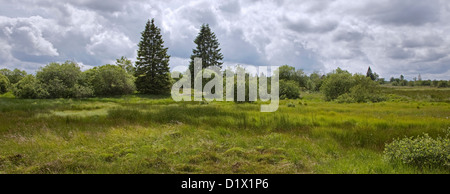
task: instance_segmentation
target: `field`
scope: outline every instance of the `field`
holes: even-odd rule
[[[389,95],[389,101],[379,103],[343,104],[323,101],[320,93],[302,93],[303,100],[282,100],[278,111],[274,113],[260,113],[260,103],[236,104],[232,102],[214,102],[210,103],[190,102],[175,103],[169,96],[148,96],[132,95],[109,98],[28,100],[14,98],[7,94],[0,97],[0,173],[183,173],[439,173],[450,174],[449,168],[422,168],[389,162],[384,159],[383,152],[385,145],[397,138],[416,136],[426,133],[433,137],[445,137],[446,131],[450,126],[450,89],[414,88],[383,88],[383,92]]]

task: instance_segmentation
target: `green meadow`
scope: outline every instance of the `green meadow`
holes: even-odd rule
[[[377,173],[433,173],[450,174],[450,168],[447,164],[439,166],[416,166],[387,160],[384,153],[386,145],[397,139],[420,136],[426,134],[433,138],[441,137],[447,139],[450,128],[450,90],[422,87],[410,88],[406,87],[384,88],[383,92],[387,97],[388,101],[377,103],[347,103],[326,102],[320,93],[302,93],[302,99],[280,101],[279,110],[273,113],[260,113],[260,103],[210,102],[175,102],[168,96],[127,95],[110,98],[66,99],[17,99],[8,93],[0,97],[0,173],[153,173],[159,174],[164,173],[176,174],[181,173],[319,173]]]

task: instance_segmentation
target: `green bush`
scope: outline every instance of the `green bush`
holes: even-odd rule
[[[83,72],[83,79],[86,79],[87,84],[91,86],[95,94],[99,96],[118,95],[131,94],[137,89],[134,82],[135,78],[130,74],[125,71],[122,67],[114,65],[109,65],[110,64],[96,67],[87,71]]]
[[[350,90],[350,95],[355,101],[359,103],[364,102],[376,102],[383,101],[383,99],[381,95],[380,96],[381,90],[381,89],[378,83],[365,76],[357,74],[353,76],[355,80],[355,86],[353,86]]]
[[[13,94],[18,98],[27,98],[31,99],[38,98],[47,98],[49,94],[48,93],[42,86],[36,78],[32,75],[27,75],[16,84],[14,85],[13,90]]]
[[[41,83],[43,87],[48,93],[48,98],[68,98],[75,97],[75,85],[79,82],[81,74],[80,68],[77,64],[73,62],[68,61],[62,64],[56,63],[51,63],[47,65],[38,71],[37,70],[36,76],[37,80]]]
[[[3,94],[7,92],[9,88],[10,84],[9,79],[5,76],[1,74],[0,75],[0,94]]]
[[[441,81],[439,81],[437,85],[438,88],[443,88],[448,87],[448,82],[443,80]]]
[[[447,168],[450,167],[450,140],[448,135],[444,138],[439,137],[435,139],[428,136],[428,134],[424,134],[423,136],[405,138],[401,139],[396,139],[391,143],[386,145],[384,151],[385,159],[389,161],[394,163],[399,162],[404,164],[416,166],[420,168],[427,167],[443,167]]]
[[[284,99],[288,98],[289,99],[295,99],[300,98],[300,88],[296,82],[292,80],[287,80],[289,81],[284,80],[280,80],[279,83],[279,91],[280,99]]]
[[[26,76],[28,74],[24,71],[20,70],[16,68],[12,71],[8,69],[0,69],[0,73],[8,78],[11,84],[15,84],[19,82],[22,78]]]
[[[290,102],[288,104],[287,102],[287,107],[295,108],[296,106],[294,103]]]
[[[336,102],[341,103],[355,103],[356,101],[350,94],[346,93],[347,94],[340,95],[336,100]]]
[[[351,87],[352,88],[355,84],[355,80],[352,78],[352,74],[347,71],[339,69],[338,67],[338,69],[327,75],[327,76],[323,82],[320,89],[324,94],[325,95],[325,99],[328,101],[336,99],[341,95],[349,92]]]

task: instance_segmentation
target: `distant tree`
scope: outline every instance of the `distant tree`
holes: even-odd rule
[[[420,73],[418,76],[418,81],[422,81],[422,78]]]
[[[95,95],[100,96],[122,95],[126,94],[130,94],[134,92],[136,88],[134,82],[134,77],[126,72],[122,67],[114,65],[107,64],[102,66],[91,69],[82,73],[86,74],[87,80],[89,84],[93,89]]]
[[[167,54],[168,48],[164,47],[164,42],[162,38],[161,31],[154,23],[154,19],[148,21],[143,32],[140,34],[142,35],[141,40],[139,44],[138,55],[136,63],[136,85],[137,89],[140,93],[149,94],[164,94],[170,92],[171,84],[170,74],[169,63],[170,56]]]
[[[423,80],[422,82],[422,86],[431,86],[432,81],[430,80]]]
[[[334,71],[333,72],[328,74],[323,83],[320,89],[324,94],[327,101],[333,100],[343,94],[348,93],[355,83],[355,81],[352,77],[352,74],[347,71],[346,71],[339,68]]]
[[[50,98],[70,98],[75,97],[75,86],[79,81],[81,75],[81,71],[79,65],[74,62],[70,61],[66,61],[66,62],[62,64],[56,63],[51,63],[37,71],[36,76],[37,80],[41,83],[43,87],[48,93]]]
[[[433,80],[431,83],[432,86],[434,87],[438,87],[439,81],[437,80]]]
[[[116,59],[116,65],[120,67],[125,70],[129,74],[134,76],[136,71],[136,69],[133,65],[132,61],[123,56],[119,59]]]
[[[49,95],[47,91],[43,88],[42,84],[38,81],[34,75],[27,75],[17,83],[14,86],[13,90],[13,94],[18,98],[26,98],[30,99],[41,98],[47,98]]]
[[[202,58],[202,70],[210,66],[216,66],[221,68],[223,63],[223,56],[220,47],[219,49],[220,44],[215,34],[211,30],[208,24],[203,24],[200,29],[199,33],[194,41],[196,48],[192,52],[189,68],[191,75],[191,87],[194,87],[194,81],[195,77],[194,72],[194,58]]]
[[[367,71],[366,76],[367,78],[368,76],[371,80],[375,81],[376,80],[376,76],[375,75],[372,71],[370,65]]]
[[[288,65],[284,65],[280,67],[279,66],[278,72],[279,70],[279,79],[282,80],[291,80],[296,82],[298,86],[303,87],[307,87],[309,77],[304,73],[302,69],[300,69],[296,70],[295,67],[290,66]]]
[[[2,74],[0,74],[0,94],[3,94],[7,92],[9,88],[10,84],[10,82],[8,78],[6,78],[8,77]]]
[[[291,99],[295,99],[300,98],[300,88],[298,85],[298,83],[292,80],[280,80],[279,83],[279,91],[280,99],[287,99],[285,98]]]
[[[306,86],[308,90],[313,91],[319,91],[320,88],[322,84],[323,80],[322,78],[325,77],[317,72],[313,72],[312,75],[311,73],[307,82],[307,86]]]
[[[437,87],[440,88],[444,88],[449,87],[448,82],[444,80],[442,80],[438,82]]]
[[[307,86],[307,85],[309,78],[302,69],[298,69],[297,71],[296,69],[295,76],[295,80],[298,84],[301,88],[302,87],[306,88]]]
[[[404,79],[400,81],[400,86],[407,86],[408,85],[408,81]]]
[[[8,69],[2,69],[0,70],[0,74],[2,74],[6,76],[9,80],[11,84],[15,84],[21,80],[21,79],[27,75],[28,74],[24,71],[20,70],[16,68],[12,71]]]
[[[295,80],[296,73],[295,71],[295,67],[294,67],[287,65],[283,65],[278,68],[279,79],[282,80]]]

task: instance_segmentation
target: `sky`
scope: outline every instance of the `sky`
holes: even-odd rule
[[[354,73],[366,73],[368,66],[383,78],[398,77],[402,74],[409,80],[421,74],[422,79],[450,79],[450,18],[450,0],[360,0],[356,1],[344,0],[229,0],[225,1],[199,0],[192,1],[184,0],[145,1],[135,0],[111,0],[105,1],[95,0],[0,0],[0,68],[21,69],[31,73],[51,62],[75,61],[84,69],[111,63],[122,56],[135,60],[139,41],[146,22],[153,17],[157,25],[161,30],[165,44],[169,48],[170,68],[189,65],[189,58],[195,46],[193,42],[202,24],[208,24],[219,40],[226,65],[280,66],[285,64],[304,70],[307,74],[314,72],[327,73],[339,67]]]

